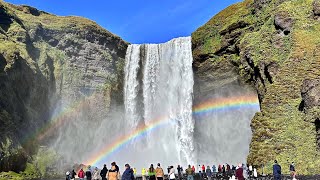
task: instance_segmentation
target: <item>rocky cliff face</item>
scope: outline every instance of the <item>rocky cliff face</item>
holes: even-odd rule
[[[25,169],[27,159],[37,151],[38,144],[45,144],[49,141],[45,137],[40,143],[37,137],[37,131],[46,125],[55,117],[59,118],[59,113],[65,108],[71,108],[80,101],[82,106],[76,107],[76,112],[85,111],[83,118],[100,120],[104,117],[109,115],[110,108],[122,104],[122,79],[124,61],[127,43],[99,26],[95,23],[86,19],[78,17],[61,17],[52,15],[27,6],[15,6],[0,1],[0,8],[0,124],[0,146],[1,156],[0,171],[13,170],[17,172]]]
[[[245,0],[245,1],[231,6],[219,13],[203,26],[193,33],[193,52],[194,58],[195,82],[198,78],[200,93],[213,91],[224,84],[237,81],[241,84],[246,84],[254,86],[259,96],[261,112],[256,114],[251,123],[253,136],[250,147],[250,153],[248,157],[248,163],[261,167],[263,165],[267,166],[267,172],[271,172],[272,160],[277,159],[284,168],[284,173],[288,173],[287,167],[291,161],[295,162],[299,173],[310,174],[319,173],[319,114],[320,110],[319,99],[320,56],[319,51],[320,45],[319,0],[294,1],[286,0]],[[212,82],[210,84],[200,82]]]

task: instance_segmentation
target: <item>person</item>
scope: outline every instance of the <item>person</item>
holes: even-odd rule
[[[221,173],[222,171],[222,167],[220,163],[218,166],[218,172]]]
[[[134,173],[132,169],[131,169],[129,164],[125,164],[125,170],[122,175],[121,179],[124,180],[134,180],[135,178],[134,177]]]
[[[226,171],[229,172],[231,168],[230,169],[230,165],[226,163]]]
[[[120,171],[119,166],[115,163],[117,162],[113,162],[115,165],[116,170],[118,173],[118,177],[120,177]]]
[[[119,171],[118,173],[115,162],[112,162],[111,164],[111,168],[108,172],[107,175],[107,179],[110,180],[118,180],[119,175]]]
[[[195,172],[193,168],[191,168],[191,164],[190,166],[189,164],[187,170],[186,168],[187,180],[193,180],[194,178],[193,179],[194,172]]]
[[[155,180],[156,178],[156,177],[155,174],[156,176],[155,170],[153,166],[153,164],[151,164],[149,170],[148,169],[149,180]]]
[[[212,172],[209,165],[208,167],[207,165],[207,168],[205,172],[208,179],[209,180],[211,180]]]
[[[156,175],[157,180],[163,180],[164,178],[164,172],[160,165],[160,163],[158,163],[157,166],[156,171],[155,169]]]
[[[293,161],[290,165],[289,170],[290,168],[290,173],[293,179],[297,179],[294,177],[296,177],[295,166]]]
[[[93,180],[99,180],[99,177],[100,173],[98,168],[96,166],[93,172]]]
[[[66,173],[66,180],[70,180],[70,172],[68,170]]]
[[[202,173],[205,174],[205,170],[206,170],[204,165],[202,165]]]
[[[91,166],[89,164],[87,171],[85,172],[86,178],[88,180],[92,180]]]
[[[253,170],[253,177],[256,178],[258,177],[257,170],[255,167]]]
[[[198,165],[198,172],[200,177],[202,177],[202,170],[201,165]]]
[[[70,175],[72,180],[75,180],[76,173],[74,169],[73,169]]]
[[[236,168],[235,177],[239,180],[244,180],[243,171],[242,164],[238,164],[240,165]]]
[[[143,167],[141,173],[142,171],[141,176],[142,174],[142,180],[146,180],[146,169],[144,168]]]
[[[133,168],[134,179],[135,177],[136,179],[137,172],[136,168]]]
[[[178,178],[179,180],[183,178],[182,173],[183,173],[183,169],[179,164],[177,168],[178,174]]]
[[[250,178],[251,177],[253,176],[253,170],[252,165],[249,165],[249,174],[248,172]]]
[[[212,167],[212,173],[215,173],[216,171],[216,166],[214,164]]]
[[[273,175],[275,180],[281,180],[281,167],[278,163],[276,159],[274,162],[275,164],[273,166]]]
[[[78,173],[79,180],[84,180],[85,174],[82,168],[81,168],[79,172]]]
[[[102,179],[102,180],[106,180],[106,177],[108,170],[106,166],[106,164],[104,164],[104,165],[101,171],[100,170],[100,175]]]
[[[193,165],[192,168],[193,172],[195,172],[195,167]]]
[[[225,177],[226,174],[226,169],[224,165],[222,167],[222,172]]]
[[[176,179],[175,178],[175,170],[173,166],[171,166],[170,171],[168,175],[170,180]]]
[[[248,169],[246,165],[244,164],[242,164],[243,171],[243,175],[244,179],[248,179]]]

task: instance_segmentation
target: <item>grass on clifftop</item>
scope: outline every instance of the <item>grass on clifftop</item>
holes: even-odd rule
[[[296,165],[297,174],[320,174],[320,169],[319,148],[316,143],[316,131],[314,123],[315,117],[319,117],[320,108],[316,107],[308,112],[299,111],[299,106],[302,100],[301,95],[302,82],[306,79],[316,79],[320,77],[320,23],[313,18],[312,4],[313,0],[279,1],[273,0],[268,4],[262,5],[260,9],[255,8],[255,3],[251,0],[246,1],[233,5],[219,13],[206,24],[192,34],[194,51],[193,54],[196,59],[201,55],[213,54],[222,47],[223,47],[228,34],[221,33],[227,28],[231,28],[233,24],[241,22],[247,22],[248,26],[253,28],[250,30],[243,28],[233,30],[233,32],[241,31],[239,46],[239,54],[235,53],[231,55],[226,54],[216,55],[207,60],[211,62],[227,61],[232,56],[236,59],[240,59],[239,70],[240,75],[246,80],[249,80],[251,75],[260,76],[254,82],[261,98],[261,112],[256,114],[251,124],[253,134],[248,161],[251,164],[258,165],[261,173],[261,165],[265,165],[265,173],[272,173],[272,166],[274,159],[278,160],[282,166],[284,174],[289,174],[289,165],[293,160]],[[274,17],[279,12],[286,12],[289,17],[293,19],[293,27],[288,35],[281,33],[281,30],[277,30],[274,24]],[[272,63],[276,63],[276,67],[272,75],[272,83],[265,74],[267,70],[264,68]],[[245,56],[249,54],[252,61],[252,70],[248,72]]]

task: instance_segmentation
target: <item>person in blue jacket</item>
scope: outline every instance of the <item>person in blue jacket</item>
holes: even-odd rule
[[[134,180],[134,174],[132,169],[131,169],[129,164],[125,164],[125,170],[122,175],[122,178],[120,179],[125,180]]]
[[[275,180],[281,180],[281,167],[277,162],[277,160],[274,161],[275,164],[273,166],[273,175]]]

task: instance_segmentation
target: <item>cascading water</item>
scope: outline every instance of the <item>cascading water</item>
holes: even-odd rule
[[[127,51],[126,59],[125,80],[125,99],[126,119],[128,126],[126,129],[133,128],[138,128],[138,125],[150,126],[154,120],[163,117],[169,118],[169,124],[154,132],[149,132],[146,138],[143,151],[145,155],[150,154],[151,160],[154,152],[158,155],[159,160],[169,159],[166,164],[179,162],[185,164],[194,162],[194,146],[193,142],[194,121],[192,117],[192,103],[193,81],[192,62],[191,37],[184,37],[175,39],[163,44],[130,45]]]
[[[122,108],[113,107],[110,112],[106,112],[104,108],[108,105],[104,100],[104,91],[96,87],[94,91],[90,89],[83,92],[88,92],[85,97],[77,96],[79,102],[76,107],[77,111],[71,113],[61,114],[57,120],[60,124],[57,136],[52,146],[59,154],[63,156],[66,162],[83,163],[99,166],[115,161],[120,165],[128,163],[139,170],[143,167],[147,167],[151,164],[162,163],[163,167],[170,165],[175,165],[179,164],[185,167],[189,164],[194,165],[201,164],[236,163],[245,162],[248,154],[251,137],[250,121],[259,108],[257,95],[252,88],[245,87],[234,78],[227,77],[227,81],[218,77],[213,81],[200,81],[198,76],[195,88],[192,65],[191,37],[183,37],[161,44],[130,45],[127,49],[124,82],[124,99],[125,113]],[[67,100],[61,102],[60,108],[68,105]],[[196,91],[193,100],[193,91],[194,87]],[[61,112],[69,112],[68,109]]]

